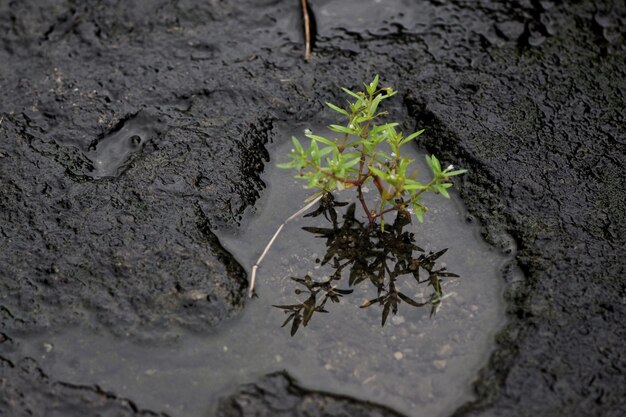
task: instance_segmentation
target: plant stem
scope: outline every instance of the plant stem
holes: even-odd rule
[[[358,185],[358,198],[367,216],[370,227],[374,224],[375,215],[374,217],[368,208],[368,207],[365,201],[362,190],[362,185]]]
[[[357,183],[358,198],[367,216],[370,227],[374,222],[374,218],[367,205],[364,198],[362,188],[364,181],[368,178],[369,174],[364,177],[363,169],[364,169],[366,154],[366,150],[364,145],[362,145],[361,150],[361,157],[359,163],[359,171]]]
[[[331,178],[336,181],[340,182],[344,184],[349,184],[353,186],[358,186],[362,185],[363,181],[340,177],[335,174],[331,172],[323,172],[324,175]],[[323,170],[319,167],[313,167],[319,172]]]
[[[252,298],[254,291],[256,281],[256,277],[257,271],[261,264],[265,256],[266,256],[274,242],[286,224],[298,217],[315,205],[323,197],[323,193],[293,214],[282,223],[278,228],[268,243],[263,250],[260,256],[256,262],[253,266],[251,270],[251,275],[248,292],[248,297]]]
[[[311,43],[310,26],[310,22],[308,13],[308,9],[307,0],[301,0],[301,4],[302,8],[304,25],[305,43],[305,54],[304,58],[307,62],[311,56]]]
[[[387,213],[398,210],[403,207],[410,204],[418,198],[423,193],[429,189],[432,185],[436,183],[437,178],[435,178],[429,182],[425,187],[425,188],[419,191],[408,201],[393,205],[393,206],[380,212],[381,213],[376,213],[372,218],[375,219],[382,216]]]

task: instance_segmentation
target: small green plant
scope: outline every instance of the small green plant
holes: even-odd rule
[[[297,178],[307,181],[307,187],[319,189],[324,194],[351,188],[356,188],[358,198],[371,227],[380,218],[380,227],[384,229],[384,214],[409,209],[422,223],[424,213],[428,211],[421,198],[424,193],[433,192],[449,198],[447,189],[452,186],[449,178],[465,173],[467,170],[454,170],[452,164],[443,170],[440,161],[433,155],[425,157],[433,178],[425,183],[417,180],[417,170],[411,167],[412,160],[402,156],[402,148],[422,134],[424,129],[405,136],[397,128],[399,123],[379,123],[380,118],[388,113],[380,110],[382,101],[394,96],[397,92],[390,88],[378,88],[379,80],[378,74],[371,83],[365,85],[365,91],[355,92],[341,88],[353,101],[348,100],[346,108],[329,103],[325,104],[345,118],[345,124],[333,124],[328,127],[339,136],[331,139],[311,133],[305,136],[312,140],[306,149],[296,137],[292,137],[294,148],[291,153],[291,161],[277,166],[298,170]],[[379,195],[378,207],[370,209],[363,194],[370,183],[375,187]]]

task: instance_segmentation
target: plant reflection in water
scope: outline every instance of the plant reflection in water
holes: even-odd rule
[[[304,217],[316,217],[323,214],[333,227],[328,228],[316,227],[303,227],[305,231],[327,239],[325,257],[315,262],[330,265],[334,271],[327,279],[318,281],[306,274],[304,278],[290,277],[300,287],[295,289],[296,295],[309,294],[305,301],[287,305],[273,305],[288,314],[283,327],[291,323],[291,336],[295,335],[301,325],[306,327],[315,313],[328,313],[326,306],[327,302],[339,303],[341,298],[352,293],[353,289],[341,289],[337,288],[345,274],[348,278],[348,286],[352,287],[369,281],[377,290],[377,297],[363,303],[360,307],[365,308],[378,304],[382,307],[382,325],[384,326],[391,311],[395,315],[401,302],[417,307],[431,306],[431,315],[435,314],[444,297],[442,289],[442,278],[459,276],[447,271],[445,267],[438,267],[436,262],[448,249],[427,253],[415,244],[414,234],[403,229],[411,223],[411,214],[405,210],[399,210],[394,223],[383,230],[377,225],[364,224],[355,218],[355,204],[349,204],[343,217],[343,222],[339,223],[336,208],[348,205],[335,200],[332,194],[327,193],[321,200],[318,208]],[[433,291],[426,300],[419,302],[399,291],[397,287],[398,278],[414,278],[418,284],[430,285]]]

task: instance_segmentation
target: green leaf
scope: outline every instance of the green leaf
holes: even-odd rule
[[[359,157],[349,160],[348,161],[343,163],[342,166],[342,167],[347,168],[349,168],[357,164],[360,160],[360,155]]]
[[[313,162],[317,162],[319,161],[319,157],[318,155],[319,151],[319,147],[317,146],[317,142],[313,141],[310,146],[307,152],[310,156]]]
[[[322,173],[317,172],[309,175],[308,174],[309,182],[307,185],[308,188],[319,187],[320,187],[320,181],[322,177]]]
[[[336,143],[333,142],[323,137],[316,135],[312,134],[308,134],[305,136],[315,141],[317,141],[325,144],[331,146],[335,147],[337,146]]]
[[[414,205],[414,213],[420,223],[423,223],[424,219],[423,213],[423,209],[418,205]]]
[[[404,157],[400,157],[399,159],[399,163],[396,169],[397,172],[403,176],[406,177],[406,172],[408,168],[408,167],[412,161],[408,158]]]
[[[374,159],[378,162],[382,164],[388,161],[393,161],[395,158],[391,156],[391,155],[381,151],[377,151],[375,155],[374,154]]]
[[[370,134],[372,135],[395,127],[399,125],[399,123],[389,123],[387,124],[386,124],[375,126],[370,130]]]
[[[448,192],[446,189],[447,187],[443,186],[446,184],[442,184],[437,186],[436,185],[436,190],[444,197],[449,199],[450,197]]]
[[[351,152],[347,153],[345,152],[342,154],[344,158],[358,158],[360,159],[361,154],[357,152]]]
[[[344,133],[355,135],[357,134],[355,130],[344,126],[331,124],[329,127],[330,130],[335,132]]]
[[[385,98],[387,97],[382,94],[378,94],[372,101],[372,103],[368,111],[369,115],[373,116],[381,101]]]
[[[330,147],[325,147],[321,149],[318,153],[318,157],[320,158],[332,152],[337,149],[336,147],[332,147],[328,146]]]
[[[407,179],[405,180],[404,189],[407,190],[423,190],[427,188],[425,185],[419,182],[414,180]]]
[[[350,111],[354,114],[361,110],[360,105],[355,104],[357,103],[352,103],[348,102],[350,110]]]
[[[362,98],[361,96],[356,93],[355,93],[348,89],[343,87],[340,88],[346,93],[356,98],[357,99],[361,100]]]
[[[292,141],[296,150],[299,152],[297,153],[303,154],[304,152],[304,150],[302,146],[298,140],[295,136],[292,136]]]
[[[363,97],[359,97],[355,104],[355,107],[360,110],[360,109],[365,108],[364,102],[365,102]]]
[[[349,123],[329,125],[330,131],[339,133],[328,138],[312,134],[306,135],[311,141],[305,149],[296,137],[292,137],[294,148],[290,155],[291,162],[276,164],[280,168],[295,169],[301,174],[295,177],[305,180],[308,188],[317,188],[324,192],[345,188],[363,175],[359,167],[361,163],[368,167],[366,179],[379,178],[388,186],[394,187],[393,196],[402,196],[401,206],[411,206],[417,219],[421,222],[428,208],[421,203],[420,196],[426,192],[434,192],[449,198],[448,189],[453,186],[450,177],[465,174],[467,170],[455,170],[451,165],[443,172],[439,159],[434,155],[426,155],[426,161],[434,177],[426,184],[416,181],[417,175],[409,175],[412,160],[401,155],[401,147],[420,136],[425,130],[416,131],[405,137],[398,129],[399,123],[389,123],[377,125],[375,118],[389,113],[379,110],[383,101],[398,93],[390,88],[379,88],[379,78],[377,74],[371,83],[365,85],[365,90],[356,92],[342,87],[342,91],[348,95],[346,104],[341,107],[327,102],[327,106],[348,119]],[[380,201],[379,214],[389,206],[393,210],[397,209],[395,201],[385,192]],[[379,300],[390,311],[395,311],[398,299],[394,297],[390,305],[386,296],[385,301]],[[398,295],[399,299],[410,304],[420,304],[409,298]],[[351,134],[350,141],[341,142],[336,138]],[[306,325],[307,319],[298,324]],[[381,143],[385,142],[384,150]],[[342,177],[343,181],[335,180]]]
[[[400,143],[401,146],[416,138],[420,135],[426,130],[424,129],[421,130],[416,132],[415,132],[412,134],[403,139]]]
[[[376,75],[373,81],[369,84],[365,84],[366,89],[369,95],[373,95],[376,91],[379,81],[379,77],[380,76]]]
[[[433,166],[437,173],[440,173],[441,171],[441,166],[439,161],[434,154],[433,156],[432,154],[431,159]]]
[[[351,115],[345,110],[331,103],[327,102],[325,104],[332,109],[348,117]]]
[[[386,138],[385,136],[381,134],[373,135],[370,134],[369,137],[369,141],[374,144],[377,145],[383,142]]]
[[[368,169],[375,174],[381,178],[386,180],[388,176],[387,173],[386,173],[379,169],[372,166],[368,166]]]
[[[464,174],[469,170],[463,169],[464,170],[459,170],[447,172],[444,174],[449,177],[453,176],[462,175],[460,174]]]
[[[441,172],[441,168],[440,163],[437,158],[433,155],[432,156],[426,155],[425,158],[428,165],[431,169],[434,175],[437,176],[442,173]]]
[[[388,98],[393,96],[398,93],[394,90],[390,88],[386,88],[386,92],[387,92],[386,98]]]

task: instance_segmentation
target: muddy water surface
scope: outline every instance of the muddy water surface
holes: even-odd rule
[[[381,309],[376,305],[364,310],[358,307],[363,301],[377,296],[374,289],[363,284],[338,304],[328,304],[329,314],[318,314],[292,338],[288,328],[280,328],[286,315],[272,304],[291,304],[304,298],[294,293],[295,286],[290,276],[303,277],[306,273],[319,280],[333,272],[315,262],[326,251],[325,242],[300,229],[304,226],[328,226],[322,217],[299,219],[286,226],[258,273],[257,297],[250,301],[242,314],[218,327],[214,335],[202,336],[181,332],[179,337],[165,345],[154,346],[77,328],[54,334],[43,334],[22,344],[23,352],[38,359],[45,370],[61,380],[88,385],[97,384],[104,389],[133,400],[139,405],[163,410],[175,416],[210,416],[220,397],[230,394],[240,384],[252,382],[270,372],[286,370],[304,386],[381,403],[409,415],[444,415],[471,397],[470,384],[492,350],[494,334],[503,323],[501,271],[510,258],[482,243],[477,225],[470,224],[461,202],[454,195],[451,200],[437,199],[428,202],[432,209],[423,225],[413,225],[417,244],[428,252],[450,248],[438,262],[461,277],[444,280],[444,291],[448,296],[435,316],[431,317],[429,309],[402,304],[397,314],[381,328]],[[286,171],[273,168],[289,152],[290,144],[282,139],[294,133],[277,127],[275,136],[283,145],[274,145],[271,154],[277,158],[268,165],[264,178],[267,188],[255,212],[247,214],[241,229],[231,234],[221,233],[221,242],[249,270],[278,225],[301,206],[309,192]],[[418,301],[427,298],[430,290],[410,280],[400,282],[400,290]],[[424,157],[415,151],[415,159],[421,162]],[[347,190],[338,199],[351,198]],[[199,291],[189,297],[206,296]]]

